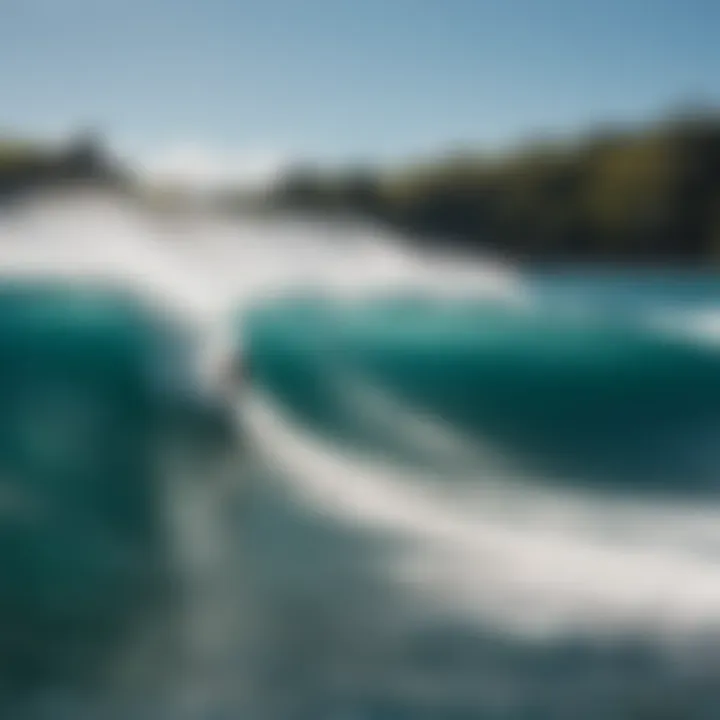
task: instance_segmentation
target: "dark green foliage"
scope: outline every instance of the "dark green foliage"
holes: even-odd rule
[[[433,243],[445,242],[477,249],[489,248],[511,257],[532,260],[579,260],[714,263],[720,241],[720,118],[708,113],[637,130],[613,130],[570,143],[535,143],[508,155],[485,158],[466,152],[388,174],[376,172],[323,173],[304,167],[289,175],[271,198],[275,207],[325,212],[340,210],[384,221],[420,239]]]
[[[11,198],[30,191],[51,188],[68,183],[108,183],[116,187],[127,182],[125,174],[108,159],[101,139],[90,133],[85,133],[79,137],[66,148],[57,149],[19,140],[0,140],[0,198]]]

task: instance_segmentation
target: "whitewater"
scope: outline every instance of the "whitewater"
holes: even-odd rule
[[[347,443],[306,423],[266,386],[243,387],[235,401],[238,430],[249,449],[210,482],[198,483],[186,467],[172,475],[167,499],[183,581],[184,605],[177,631],[184,651],[156,688],[123,689],[111,697],[74,697],[55,689],[17,717],[278,718],[406,718],[637,717],[675,704],[690,717],[713,717],[720,706],[720,692],[712,688],[720,636],[720,506],[715,496],[666,497],[661,493],[636,494],[562,481],[492,439],[425,410],[337,355],[324,359],[322,379],[338,413],[364,441]],[[4,277],[100,277],[147,294],[195,331],[198,367],[209,387],[226,352],[252,343],[252,332],[243,333],[241,317],[290,297],[312,298],[340,323],[361,303],[391,297],[417,297],[439,308],[471,302],[531,310],[534,296],[522,273],[501,263],[418,253],[387,232],[369,226],[302,220],[239,219],[200,209],[179,215],[138,207],[128,200],[91,195],[32,201],[0,216],[0,271]],[[708,338],[708,302],[679,321],[656,325]]]

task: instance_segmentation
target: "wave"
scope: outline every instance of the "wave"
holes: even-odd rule
[[[189,433],[166,454],[158,432],[141,409],[125,424],[135,446],[123,448],[117,428],[100,443],[101,418],[121,411],[132,393],[89,392],[97,411],[85,424],[68,421],[68,393],[38,381],[56,363],[47,349],[23,382],[5,382],[19,412],[0,412],[0,439],[12,430],[6,449],[35,468],[37,488],[69,510],[75,519],[38,535],[25,526],[18,572],[44,557],[27,596],[38,600],[42,584],[69,592],[84,563],[105,572],[121,611],[131,590],[116,544],[103,543],[106,513],[118,512],[102,493],[130,489],[119,477],[134,476],[143,490],[161,486],[161,497],[137,502],[162,514],[171,592],[113,643],[104,644],[105,684],[76,687],[51,678],[34,697],[37,718],[66,716],[207,717],[213,713],[273,718],[344,716],[527,717],[532,711],[560,718],[573,706],[585,717],[623,716],[619,709],[662,704],[663,692],[692,693],[687,707],[711,709],[718,695],[699,688],[718,629],[720,537],[714,479],[718,465],[718,349],[684,331],[708,309],[712,294],[681,307],[667,288],[656,293],[668,302],[605,304],[598,293],[553,295],[556,284],[497,267],[418,255],[375,231],[290,222],[258,223],[198,214],[173,223],[115,201],[91,199],[31,207],[5,220],[0,231],[0,355],[10,331],[22,335],[33,325],[45,345],[69,329],[96,353],[156,348],[151,388],[158,389],[167,368],[191,345],[203,356],[238,346],[249,359],[254,383],[236,398],[241,457],[187,453]],[[190,331],[179,340],[158,321],[139,331],[147,307],[130,311],[107,287],[110,280],[145,295]],[[118,386],[116,363],[108,361],[98,376],[111,389]],[[19,491],[6,500],[32,508],[39,495]],[[71,291],[47,278],[85,279]],[[61,470],[75,442],[79,465]],[[26,489],[18,472],[2,486]],[[159,465],[140,461],[161,454]]]
[[[595,480],[630,489],[648,488],[683,491],[714,490],[718,456],[712,451],[720,417],[716,380],[720,365],[717,347],[643,321],[576,318],[543,309],[482,304],[448,305],[406,305],[400,310],[377,303],[338,309],[322,304],[275,306],[248,322],[247,346],[258,379],[297,416],[337,434],[348,421],[341,408],[343,396],[352,391],[352,382],[345,390],[332,380],[337,372],[364,376],[366,385],[387,390],[395,397],[467,434],[501,445],[518,457],[545,469],[545,473],[574,481]]]

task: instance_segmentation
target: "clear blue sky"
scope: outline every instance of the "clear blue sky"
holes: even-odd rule
[[[32,134],[56,133],[85,123],[99,126],[117,142],[141,152],[170,140],[208,143],[223,149],[273,148],[337,159],[365,156],[381,158],[431,151],[461,142],[490,146],[537,132],[581,128],[601,120],[646,118],[687,99],[720,100],[720,1],[714,0],[319,0],[0,0],[0,126]]]

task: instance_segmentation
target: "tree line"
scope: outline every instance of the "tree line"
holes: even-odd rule
[[[90,133],[82,133],[62,147],[57,147],[20,139],[7,138],[0,140],[0,199],[12,199],[25,193],[74,183],[93,182],[109,182],[115,185],[125,184],[128,180],[127,172],[109,158],[101,139]]]
[[[720,260],[720,116],[711,112],[637,128],[594,133],[575,140],[529,143],[513,151],[491,156],[466,150],[389,171],[365,168],[326,172],[310,167],[294,167],[264,198],[265,205],[276,210],[360,215],[386,224],[421,242],[450,244],[470,249],[487,249],[518,259],[532,261],[577,261],[714,263]]]
[[[387,226],[415,242],[490,251],[522,261],[587,261],[720,264],[720,113],[707,111],[639,127],[591,132],[579,138],[527,143],[514,150],[493,154],[464,150],[389,169],[366,167],[329,171],[304,164],[291,169],[270,189],[255,197],[225,191],[222,202],[271,213],[286,211],[324,215],[359,216]],[[64,147],[54,148],[16,140],[0,140],[0,199],[59,184],[87,181],[131,189],[139,187],[130,171],[110,159],[101,139],[92,133],[82,133]]]

